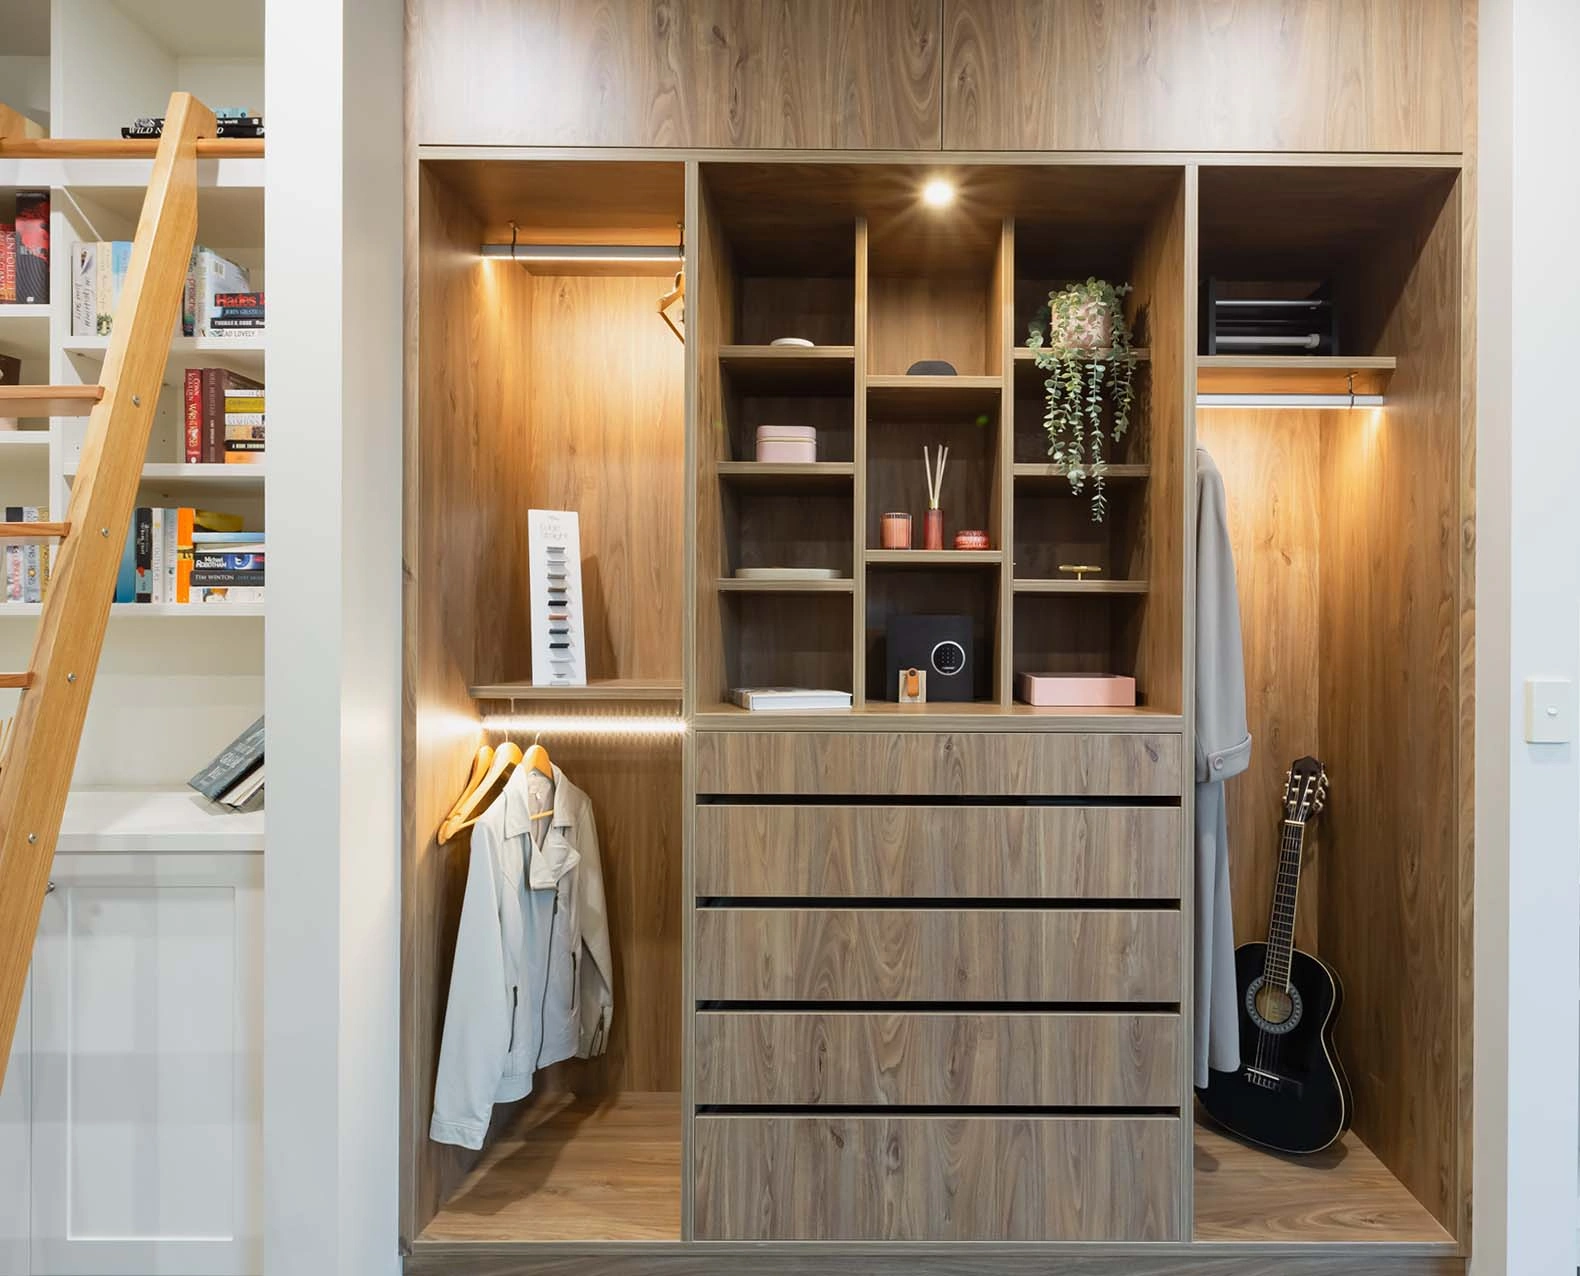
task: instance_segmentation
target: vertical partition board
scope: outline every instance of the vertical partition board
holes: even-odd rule
[[[1136,255],[1131,275],[1134,290],[1129,299],[1132,316],[1146,314],[1140,341],[1151,348],[1150,364],[1138,373],[1137,408],[1145,417],[1146,448],[1151,467],[1147,490],[1144,538],[1149,588],[1146,607],[1138,613],[1139,632],[1121,641],[1134,648],[1137,689],[1151,709],[1178,713],[1183,707],[1184,686],[1186,594],[1185,554],[1191,539],[1186,517],[1195,504],[1185,498],[1186,483],[1194,483],[1194,457],[1187,448],[1188,392],[1193,390],[1194,271],[1187,259],[1187,247],[1195,253],[1194,217],[1187,200],[1187,184],[1183,172],[1176,188],[1157,211]]]
[[[853,708],[865,706],[869,693],[866,676],[866,595],[867,577],[862,554],[867,544],[867,452],[868,448],[867,381],[870,369],[869,336],[870,244],[868,223],[865,217],[857,216],[855,228],[854,298],[855,302],[854,349],[854,392],[853,561],[853,591],[851,625]]]
[[[1320,926],[1324,950],[1339,967],[1346,993],[1340,1036],[1355,1094],[1357,1135],[1452,1233],[1461,1227],[1460,1129],[1470,1113],[1461,1110],[1462,1020],[1471,1013],[1459,976],[1472,938],[1461,916],[1461,795],[1472,760],[1460,756],[1461,547],[1461,212],[1458,188],[1427,202],[1394,241],[1379,246],[1357,284],[1394,303],[1372,309],[1387,316],[1376,346],[1399,358],[1385,409],[1332,413],[1321,455],[1322,528],[1320,736],[1334,784],[1325,823]]]
[[[481,735],[468,685],[508,677],[526,655],[527,586],[525,500],[531,457],[524,424],[529,311],[517,266],[481,260],[479,221],[430,174],[418,171],[415,319],[408,329],[415,410],[407,424],[405,656],[403,774],[407,796],[402,879],[402,1147],[410,1150],[402,1212],[407,1241],[417,1235],[468,1169],[473,1156],[427,1140],[438,1051],[466,866],[464,843],[438,847],[434,833],[464,782]]]
[[[1008,708],[1015,700],[1015,682],[1013,629],[1015,612],[1013,584],[1015,573],[1014,548],[1014,488],[1013,465],[1015,420],[1014,313],[1015,285],[1015,228],[1013,218],[1007,215],[1002,223],[999,253],[995,268],[993,305],[997,327],[990,341],[995,371],[1002,377],[998,424],[998,445],[994,475],[994,510],[991,535],[1004,554],[1000,574],[995,697],[1000,705]]]
[[[734,273],[730,249],[704,181],[692,182],[694,204],[687,230],[692,276],[688,281],[686,342],[695,349],[696,380],[690,425],[692,465],[689,480],[694,486],[695,516],[694,568],[695,630],[691,654],[693,673],[691,693],[696,703],[713,706],[725,697],[731,684],[730,649],[735,637],[716,582],[728,569],[722,499],[716,465],[729,457],[724,379],[718,355],[720,346],[732,340],[731,322],[736,307]]]
[[[1254,743],[1248,770],[1226,782],[1235,939],[1240,943],[1263,939],[1267,934],[1280,842],[1280,796],[1286,769],[1294,758],[1309,753],[1323,758],[1326,741],[1319,740],[1319,579],[1323,545],[1321,471],[1324,424],[1340,412],[1234,409],[1197,409],[1196,436],[1223,474],[1240,609],[1248,726]],[[1308,829],[1296,931],[1297,946],[1318,953],[1321,850],[1325,816]],[[1334,694],[1346,694],[1340,678]]]

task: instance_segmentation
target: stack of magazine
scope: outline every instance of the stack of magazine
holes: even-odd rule
[[[850,709],[852,704],[852,693],[835,690],[796,688],[737,688],[732,691],[731,698],[737,706],[750,711],[772,711],[834,709]]]
[[[263,807],[265,778],[264,759],[264,720],[261,716],[197,774],[187,784],[210,801],[235,810],[250,811]]]

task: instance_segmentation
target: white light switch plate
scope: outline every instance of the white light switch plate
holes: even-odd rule
[[[1574,720],[1573,685],[1570,680],[1558,678],[1530,678],[1525,681],[1525,740],[1530,743],[1570,743],[1574,736]]]

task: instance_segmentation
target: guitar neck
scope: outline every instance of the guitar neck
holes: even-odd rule
[[[1281,845],[1267,940],[1264,973],[1267,982],[1288,989],[1291,971],[1305,826],[1303,821],[1285,819],[1281,826]]]

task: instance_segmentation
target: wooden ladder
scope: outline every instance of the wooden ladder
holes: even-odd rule
[[[0,1082],[4,1075],[119,569],[196,236],[199,137],[214,138],[215,116],[186,92],[171,96],[98,386],[0,386],[0,416],[88,416],[87,433],[63,522],[0,524],[0,544],[43,539],[60,541],[28,671],[0,674],[0,687],[21,689],[21,701],[0,762]],[[21,116],[0,106],[0,158],[51,153],[52,139],[32,139]],[[61,154],[81,154],[81,143],[60,143]]]

